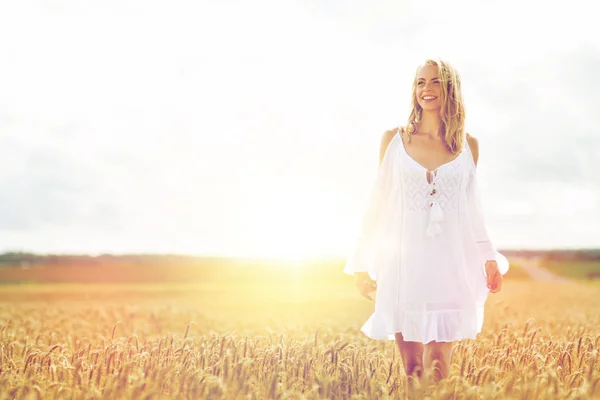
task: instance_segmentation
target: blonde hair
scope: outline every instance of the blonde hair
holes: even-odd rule
[[[418,67],[416,72],[412,90],[411,110],[408,121],[406,132],[410,142],[410,135],[416,133],[418,125],[422,117],[422,109],[418,102],[416,93],[418,73],[422,67],[430,65],[438,67],[438,77],[442,86],[441,97],[441,107],[440,112],[442,136],[448,148],[453,154],[462,150],[464,144],[465,114],[465,110],[461,87],[461,81],[458,72],[447,62],[440,60],[427,59],[424,64]]]

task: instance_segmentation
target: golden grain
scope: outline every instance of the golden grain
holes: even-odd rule
[[[338,286],[321,293],[308,290],[300,299],[289,297],[290,291],[274,288],[266,294],[238,287],[215,299],[215,291],[185,291],[158,301],[140,293],[124,302],[102,300],[89,303],[70,300],[47,307],[44,302],[4,302],[0,312],[0,399],[100,398],[153,399],[182,398],[287,398],[291,399],[406,398],[409,386],[414,386],[417,393],[430,399],[477,398],[592,398],[600,395],[599,335],[600,315],[586,299],[598,297],[600,286],[579,284],[567,285],[508,282],[502,292],[488,301],[483,332],[476,339],[456,342],[449,378],[432,387],[408,382],[395,343],[367,339],[358,329],[372,311],[372,303],[364,302],[349,288]],[[98,286],[98,295],[108,289]]]

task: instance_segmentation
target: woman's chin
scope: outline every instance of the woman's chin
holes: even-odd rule
[[[439,112],[441,108],[439,105],[435,104],[425,104],[421,105],[421,109],[422,108],[424,112],[431,113]]]

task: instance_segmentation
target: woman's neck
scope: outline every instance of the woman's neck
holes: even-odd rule
[[[442,139],[441,134],[441,129],[442,123],[440,118],[439,113],[428,113],[424,111],[422,115],[421,121],[419,122],[418,131],[417,133],[421,135],[426,136],[433,140],[438,139]]]

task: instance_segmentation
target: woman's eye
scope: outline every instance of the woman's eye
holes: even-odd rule
[[[421,86],[425,84],[423,83],[425,82],[421,81],[416,84],[419,86]]]
[[[440,84],[440,81],[437,80],[432,83],[436,84]]]

